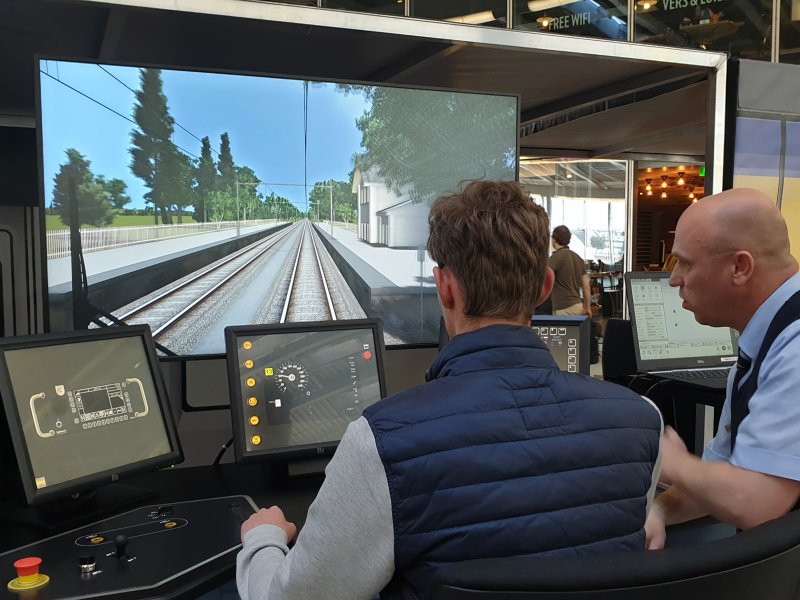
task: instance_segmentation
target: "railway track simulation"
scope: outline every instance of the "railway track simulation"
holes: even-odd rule
[[[308,221],[302,221],[236,252],[121,309],[114,314],[120,319],[129,323],[145,323],[150,325],[155,340],[170,352],[178,354],[215,353],[224,349],[224,329],[226,325],[252,323],[274,323],[364,318],[366,314],[321,239],[324,234]]]
[[[290,234],[290,230],[285,230],[240,250],[226,257],[209,268],[195,274],[173,287],[164,291],[118,317],[126,322],[145,322],[149,324],[154,337],[163,334],[171,327],[194,311],[202,309],[213,295],[222,291],[226,285],[243,272],[258,259],[262,257]]]
[[[316,234],[309,223],[305,221],[295,257],[288,289],[281,314],[280,322],[331,320],[337,320],[337,312],[331,296],[331,287],[328,282],[320,257],[321,253],[326,252],[320,245],[316,238]]]

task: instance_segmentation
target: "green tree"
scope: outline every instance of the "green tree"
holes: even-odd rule
[[[90,169],[90,162],[79,152],[75,148],[70,148],[65,151],[68,160],[61,165],[59,171],[54,178],[53,197],[51,207],[66,226],[70,226],[70,206],[72,195],[70,188],[70,180],[74,181],[74,192],[77,203],[78,226],[88,225],[99,226],[109,225],[113,220],[116,213],[112,208],[105,185],[105,181],[101,178],[95,179]]]
[[[236,173],[236,180],[238,183],[238,202],[241,219],[250,219],[257,218],[258,212],[261,202],[261,198],[258,191],[258,187],[260,180],[252,169],[243,165],[242,167],[235,167]]]
[[[132,201],[127,194],[127,184],[122,180],[118,178],[113,178],[107,181],[102,175],[97,175],[95,181],[103,186],[107,194],[108,200],[113,208],[118,211],[123,210],[124,206]]]
[[[201,143],[201,152],[195,170],[194,178],[196,183],[195,192],[195,220],[199,222],[204,222],[208,220],[208,209],[207,205],[210,200],[211,195],[216,188],[217,171],[213,160],[210,142],[208,136],[202,138]]]
[[[331,208],[331,195],[332,199],[334,220],[341,222],[354,222],[356,216],[357,200],[357,194],[352,192],[352,183],[341,181],[330,180],[315,183],[309,195],[309,217],[315,220],[325,220],[330,218]]]
[[[218,188],[222,191],[226,192],[230,195],[235,193],[236,169],[231,150],[229,136],[227,132],[221,134],[219,156],[217,166],[219,177],[219,183]]]
[[[443,193],[456,190],[460,182],[475,179],[496,179],[513,180],[515,176],[517,125],[515,99],[484,95],[368,86],[340,85],[339,89],[346,93],[361,93],[372,104],[357,121],[365,151],[354,155],[354,166],[363,172],[374,170],[396,195],[409,197],[415,202],[429,203]],[[480,152],[476,152],[476,139],[480,144]]]
[[[180,169],[179,152],[171,140],[174,129],[174,119],[170,116],[159,69],[140,69],[140,89],[136,92],[133,116],[139,128],[131,131],[132,146],[129,151],[132,158],[130,167],[133,174],[141,179],[150,190],[144,196],[146,201],[151,202],[155,208],[154,215],[161,214],[162,223],[168,224],[172,222],[171,213],[171,203],[168,197]]]
[[[188,207],[194,205],[195,199],[193,186],[194,170],[192,162],[189,156],[179,150],[173,145],[169,158],[163,164],[167,166],[169,178],[165,180],[165,197],[169,199],[171,206],[177,214],[178,223],[182,223],[182,217]]]

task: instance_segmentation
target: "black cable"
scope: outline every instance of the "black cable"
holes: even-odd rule
[[[628,389],[633,389],[633,385],[637,380],[642,379],[648,377],[648,374],[644,373],[634,375],[633,378],[629,381],[627,385]]]
[[[222,458],[227,450],[233,442],[233,438],[231,438],[224,444],[223,444],[220,450],[212,464],[214,466],[219,465]]]
[[[665,380],[661,380],[657,381],[648,388],[642,395],[645,396],[649,397],[650,392],[657,387],[663,384],[668,382],[670,380],[663,379]]]

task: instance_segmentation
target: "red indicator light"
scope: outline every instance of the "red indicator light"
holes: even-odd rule
[[[371,352],[367,350],[368,351],[364,351],[362,355],[365,360],[369,360],[373,357],[372,356]]]

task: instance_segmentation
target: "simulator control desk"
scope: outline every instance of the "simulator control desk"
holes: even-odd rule
[[[124,508],[105,518],[72,526],[65,530],[54,522],[52,531],[45,531],[11,523],[0,524],[4,533],[0,542],[0,600],[47,600],[97,597],[113,599],[195,598],[234,577],[236,555],[240,547],[240,525],[260,506],[281,505],[290,519],[300,527],[323,479],[317,476],[285,479],[270,474],[263,465],[225,465],[221,466],[163,470],[127,480],[155,491],[159,496],[144,506]],[[42,561],[26,573],[26,558],[37,557]]]

